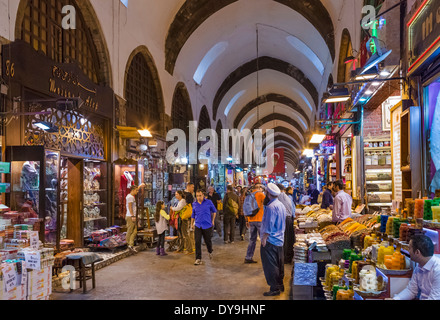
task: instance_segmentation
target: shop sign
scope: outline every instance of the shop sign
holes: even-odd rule
[[[12,264],[7,264],[2,270],[2,272],[4,280],[4,288],[6,292],[8,292],[12,290],[16,287],[17,283],[17,274]]]
[[[2,174],[6,174],[10,173],[10,163],[2,162],[0,162],[0,173]]]
[[[23,86],[30,88],[40,93],[57,98],[80,98],[84,102],[81,108],[88,111],[100,114],[108,118],[113,114],[113,92],[111,88],[96,84],[86,76],[76,63],[57,63],[32,49],[28,44],[21,40],[2,46],[2,63],[3,77],[8,80],[17,82]]]
[[[413,71],[417,64],[424,61],[432,51],[440,47],[440,2],[435,0],[425,0],[419,9],[411,19],[408,24],[409,46],[409,64],[410,66],[408,72]]]
[[[38,251],[36,252],[26,252],[25,255],[25,259],[26,265],[28,269],[36,270],[40,270],[41,268],[41,259],[40,252]]]

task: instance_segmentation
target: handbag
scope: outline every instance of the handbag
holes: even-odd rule
[[[182,220],[188,220],[192,215],[192,206],[191,204],[187,204],[180,212],[180,216]]]

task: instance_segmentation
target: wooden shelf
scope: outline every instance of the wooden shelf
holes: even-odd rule
[[[390,165],[365,165],[365,169],[368,170],[387,169],[392,170],[392,166]]]
[[[391,147],[364,147],[364,150],[368,152],[369,151],[390,151],[391,149]]]

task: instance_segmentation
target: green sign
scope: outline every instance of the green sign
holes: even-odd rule
[[[5,174],[10,173],[10,163],[0,162],[0,173],[1,173]]]
[[[10,183],[0,183],[0,193],[10,193]]]

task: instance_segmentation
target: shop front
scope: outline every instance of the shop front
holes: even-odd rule
[[[412,162],[410,166],[411,171],[415,170],[415,174],[411,175],[412,198],[421,197],[433,198],[439,196],[440,184],[440,162],[438,158],[439,150],[440,90],[440,26],[438,19],[438,13],[440,9],[440,4],[436,1],[431,0],[423,2],[421,6],[414,8],[407,20],[408,48],[407,52],[408,64],[407,74],[412,85],[412,92],[418,92],[417,100],[413,101],[418,107],[408,108],[402,112],[411,121],[418,117],[420,125],[410,132],[411,140],[409,152],[413,158],[413,153],[420,153],[422,157],[416,159],[421,168],[415,168]],[[422,135],[415,142],[412,135],[418,128]],[[406,176],[403,169],[404,190],[409,186],[404,184],[411,178]],[[415,144],[420,141],[419,145]]]
[[[6,201],[13,211],[20,211],[29,204],[42,221],[40,232],[40,238],[44,243],[59,248],[60,241],[66,239],[73,240],[77,248],[87,244],[87,239],[93,231],[111,226],[113,220],[111,202],[111,144],[114,103],[114,95],[111,88],[99,85],[89,79],[77,65],[58,63],[35,51],[24,41],[17,41],[2,47],[4,76],[10,86],[7,109],[13,116],[6,126],[5,145],[5,161],[11,163],[11,172],[6,181],[11,183],[11,193],[7,194]]]

